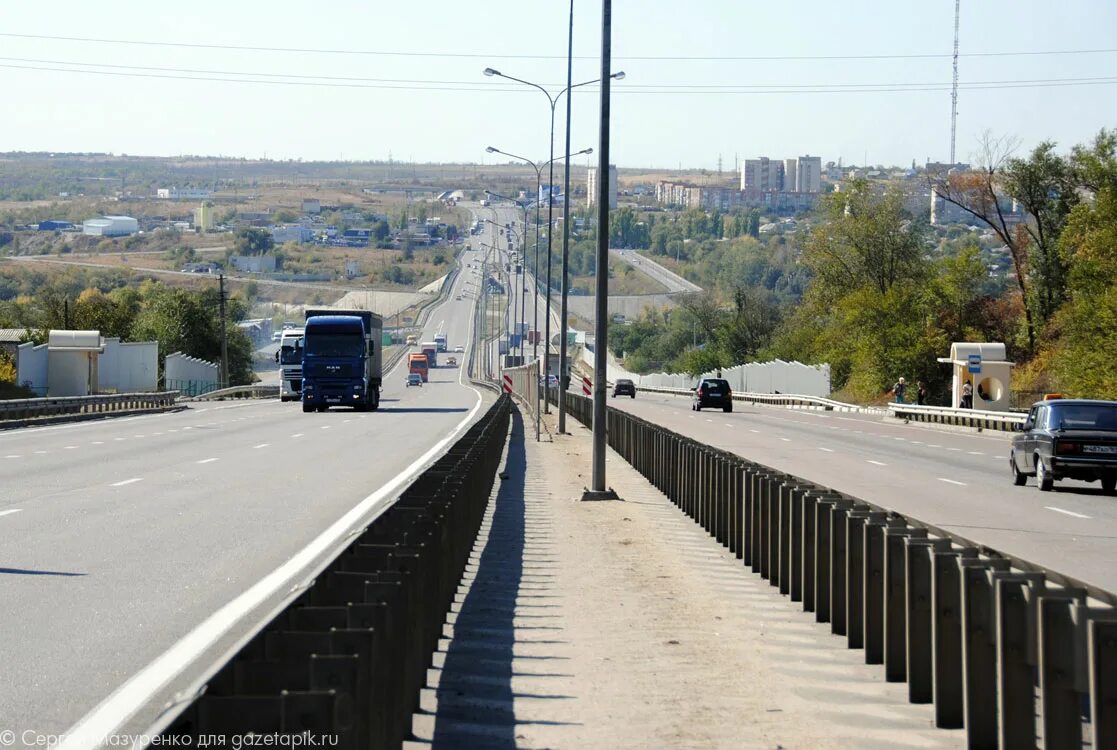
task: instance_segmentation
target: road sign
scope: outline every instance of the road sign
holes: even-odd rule
[[[981,369],[982,359],[981,354],[970,354],[968,357],[968,371],[972,374],[977,374],[981,373]]]
[[[591,381],[589,377],[583,377],[582,382],[582,388],[584,396],[590,396],[592,393],[592,385]]]
[[[508,393],[512,393],[512,379],[511,375],[505,374],[503,377],[503,386],[504,392]]]

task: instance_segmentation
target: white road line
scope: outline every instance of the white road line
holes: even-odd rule
[[[209,458],[197,461],[196,463],[201,464],[206,464],[217,461],[219,459],[215,457],[210,457],[212,458]]]
[[[78,447],[79,446],[70,445],[68,446],[64,446],[65,451],[66,450],[77,449]]]
[[[940,448],[943,447],[937,444],[926,444],[926,447],[933,448]]]
[[[0,516],[10,515],[15,513],[22,512],[22,509],[10,509],[8,510],[0,511]]]
[[[1090,519],[1091,517],[1086,515],[1075,512],[1052,506],[1043,506],[1047,509],[1052,511],[1057,512],[1074,517],[1082,519]]]
[[[944,478],[939,477],[938,480],[943,482],[948,483],[959,486],[967,486],[966,483]]]
[[[971,455],[986,455],[982,452],[978,451],[969,451],[968,454]]]
[[[5,458],[10,459],[18,459],[22,457],[21,455],[15,454],[10,454],[5,456]]]
[[[734,425],[727,423],[725,423],[724,426],[732,428]]]
[[[133,436],[134,438],[141,439],[146,437],[146,435],[142,434],[138,434]]]
[[[48,451],[42,450],[38,450],[34,451],[34,454],[39,455],[45,455],[49,453]]]
[[[178,431],[177,428],[175,429],[168,429],[167,433],[175,433]]]
[[[290,436],[293,438],[298,438],[303,436],[303,433],[297,433]]]
[[[787,442],[791,442],[791,439],[783,437],[778,438],[782,441]]]
[[[749,429],[749,432],[757,434],[759,434],[759,431],[754,429]]]
[[[267,443],[264,443],[253,446],[254,449],[258,449],[267,447],[271,444]]]
[[[121,437],[118,437],[114,438],[114,441],[124,441],[128,438]]]
[[[111,484],[110,486],[117,487],[123,486],[143,481],[143,477],[135,477],[137,478],[132,478]]]
[[[104,443],[104,441],[93,441],[92,440],[91,445],[103,445]]]
[[[867,460],[868,463],[873,464],[879,466],[887,466],[887,464],[885,463],[874,460]]]
[[[326,429],[330,429],[330,426],[328,425],[319,426],[321,427],[319,428],[324,430]]]
[[[901,441],[905,441],[906,439],[907,438],[899,437],[895,437],[894,440]]]
[[[946,449],[949,451],[956,452],[960,452],[961,450],[962,449],[951,447]]]
[[[826,452],[834,452],[834,450],[832,449],[823,447],[819,447],[818,450]]]
[[[154,436],[160,436],[164,433],[160,432],[155,432],[151,434]]]
[[[925,444],[921,441],[916,441],[914,440],[909,442],[914,445],[923,445]]]

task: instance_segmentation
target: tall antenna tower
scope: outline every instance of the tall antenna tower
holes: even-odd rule
[[[956,164],[956,128],[957,114],[958,80],[959,36],[960,4],[960,0],[955,0],[953,60],[953,78],[951,99],[952,101],[951,124],[950,159],[951,166]]]

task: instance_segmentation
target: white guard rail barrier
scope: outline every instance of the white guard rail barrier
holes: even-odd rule
[[[93,414],[160,408],[166,408],[174,405],[179,394],[177,390],[158,392],[130,393],[64,397],[53,397],[5,400],[0,401],[0,422],[64,415]]]
[[[888,404],[888,411],[891,416],[908,421],[915,421],[962,426],[983,429],[1014,431],[1025,422],[1026,415],[1022,413],[1013,413],[946,407],[906,404]]]
[[[215,390],[193,398],[184,400],[196,401],[217,400],[240,398],[279,398],[279,385],[253,384],[249,385],[234,386],[222,389]]]

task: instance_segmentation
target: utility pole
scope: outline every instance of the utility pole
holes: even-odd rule
[[[220,374],[222,387],[229,387],[228,366],[228,354],[226,328],[226,301],[224,281],[224,274],[219,274],[219,301],[221,336],[221,369]]]

